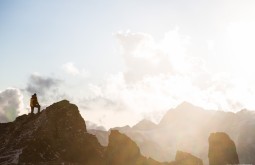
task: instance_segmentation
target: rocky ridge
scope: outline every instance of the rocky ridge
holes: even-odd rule
[[[139,148],[135,142],[125,135],[116,130],[112,130],[109,136],[109,142],[108,146],[104,147],[100,145],[96,137],[88,132],[84,121],[80,114],[77,106],[65,100],[53,104],[38,114],[32,115],[24,115],[17,117],[15,121],[8,123],[0,123],[0,164],[60,164],[95,165],[171,165],[175,163],[174,165],[194,165],[192,164],[181,164],[175,161],[170,163],[164,162],[159,162],[142,155]],[[194,159],[194,156],[189,155],[184,157],[186,160],[190,159]]]

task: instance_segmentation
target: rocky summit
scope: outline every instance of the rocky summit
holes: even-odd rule
[[[139,148],[135,142],[125,135],[116,130],[112,130],[110,133],[108,146],[101,146],[95,135],[88,133],[84,119],[82,118],[76,105],[70,103],[66,100],[64,100],[53,104],[48,107],[39,114],[33,114],[18,116],[15,121],[8,123],[0,123],[0,164],[6,165],[13,164],[49,164],[102,165],[171,165],[174,163],[174,165],[195,165],[203,161],[188,154],[176,154],[179,155],[176,161],[169,163],[162,163],[142,155]],[[189,164],[182,162],[193,162]]]
[[[19,117],[13,122],[0,124],[0,147],[1,145],[0,154],[0,164],[34,164],[42,162],[50,164],[50,163],[57,164],[63,162],[78,163],[95,165],[103,163],[103,147],[98,142],[96,138],[92,135],[87,133],[86,127],[85,123],[78,110],[77,106],[71,104],[67,101],[63,100],[48,107],[39,114],[29,115],[24,115]]]

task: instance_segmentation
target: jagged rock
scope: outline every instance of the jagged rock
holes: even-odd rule
[[[136,143],[131,140],[130,138],[116,130],[112,130],[109,137],[109,142],[108,146],[106,150],[106,159],[107,165],[163,165],[168,163],[160,163],[154,160],[149,158],[149,159],[145,157],[140,154],[140,150]]]
[[[78,110],[77,106],[71,104],[67,101],[63,100],[48,107],[39,114],[31,115],[25,115],[18,117],[15,121],[10,123],[0,124],[0,164],[15,164],[30,163],[32,164],[41,162],[48,163],[65,162],[98,165],[102,164],[103,156],[103,147],[98,142],[95,136],[87,133],[86,127],[85,123]]]
[[[209,159],[209,164],[212,165],[220,165],[235,164],[239,164],[239,159],[237,153],[235,144],[226,133],[222,132],[219,132],[215,133],[211,133],[209,137],[209,151],[208,155]]]
[[[177,151],[175,159],[175,161],[170,163],[170,165],[203,165],[203,161],[200,159],[194,156],[189,153],[184,152],[180,151]]]

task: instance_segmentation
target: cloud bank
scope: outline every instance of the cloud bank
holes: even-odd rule
[[[49,77],[44,77],[38,74],[34,74],[30,75],[26,89],[26,91],[33,94],[33,93],[37,93],[41,95],[45,95],[45,93],[51,89],[56,88],[59,84],[61,81],[55,78]]]
[[[24,91],[30,96],[35,93],[37,93],[39,103],[42,103],[42,105],[47,104],[45,105],[50,104],[54,101],[65,99],[70,99],[70,97],[64,93],[65,92],[60,89],[62,89],[61,86],[63,84],[63,80],[53,77],[49,77],[41,75],[37,73],[33,73],[35,74],[31,74],[28,80],[28,82]]]
[[[23,96],[20,91],[19,89],[13,88],[9,88],[3,91],[0,91],[0,122],[9,122],[14,120],[17,116],[23,109]]]

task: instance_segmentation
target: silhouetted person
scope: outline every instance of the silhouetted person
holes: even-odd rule
[[[34,112],[34,107],[38,108],[38,113],[40,113],[40,106],[37,99],[36,93],[34,94],[33,94],[30,100],[31,112],[32,115]]]

